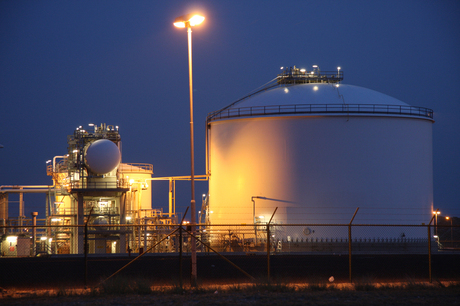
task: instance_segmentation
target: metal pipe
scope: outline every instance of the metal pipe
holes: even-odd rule
[[[3,189],[5,190],[1,190],[0,193],[48,193],[51,191],[48,189]]]
[[[22,188],[47,188],[54,187],[54,185],[1,185],[0,188],[0,190],[3,190],[5,188],[17,189]]]
[[[255,200],[253,199],[264,199],[264,197],[258,196],[253,196],[252,195],[251,200],[253,203],[253,220],[255,236],[255,245],[257,245],[257,228],[255,214]]]
[[[56,158],[64,158],[67,156],[57,156],[53,157],[53,174],[55,171],[55,164]]]

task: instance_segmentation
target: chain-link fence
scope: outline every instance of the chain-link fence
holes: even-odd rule
[[[299,282],[333,278],[337,281],[352,281],[364,277],[372,278],[378,281],[400,281],[404,278],[431,281],[434,276],[438,279],[457,280],[458,264],[460,245],[460,226],[340,224],[255,224],[213,225],[197,224],[194,236],[190,224],[171,224],[115,225],[95,223],[85,226],[66,225],[52,226],[0,226],[1,240],[1,266],[0,287],[49,285],[55,283],[75,286],[94,285],[110,276],[141,276],[149,278],[156,284],[186,283],[190,272],[190,256],[192,243],[196,243],[198,270],[198,278],[202,283],[219,281],[223,283],[253,281],[257,279],[274,279]]]

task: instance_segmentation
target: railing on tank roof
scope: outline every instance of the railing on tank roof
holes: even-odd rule
[[[294,68],[290,67],[286,69],[280,74],[277,77],[277,84],[294,84],[317,83],[338,83],[342,81],[344,76],[342,71],[320,71],[317,67],[312,71],[307,71],[304,69],[299,69],[294,66]]]
[[[124,172],[140,172],[153,173],[153,166],[152,164],[142,163],[122,163],[121,165],[120,163],[119,171]]]
[[[281,115],[300,114],[382,114],[408,116],[421,117],[433,119],[433,110],[428,108],[403,105],[391,105],[369,104],[298,104],[294,105],[280,105],[258,106],[235,108],[229,108],[208,114],[207,119],[207,123],[216,120],[228,118],[257,116]]]

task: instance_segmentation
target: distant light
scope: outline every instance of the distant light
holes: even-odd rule
[[[17,240],[18,237],[16,236],[8,236],[7,239],[8,242],[12,242]]]
[[[337,70],[341,70],[341,67],[337,67]]]
[[[284,67],[280,67],[281,70],[285,68]]]
[[[62,221],[62,219],[58,218],[52,218],[51,221],[54,222]]]
[[[451,218],[447,216],[445,217],[447,221],[448,220]]]
[[[433,238],[438,238],[438,235],[434,235]]]
[[[72,151],[74,152],[72,153],[77,153],[79,151],[76,149]]]
[[[289,93],[289,89],[288,88],[284,88],[284,92],[287,93]]]
[[[433,214],[436,214],[438,215],[442,212],[438,211],[433,211]]]
[[[301,71],[299,72],[305,73],[306,71],[307,70],[303,68],[299,70]]]
[[[131,185],[134,183],[134,179],[130,179],[129,182]]]
[[[314,65],[311,67],[315,68],[318,68],[318,65]]]
[[[337,87],[337,89],[340,85],[338,83],[334,85]]]
[[[131,216],[127,216],[126,219],[127,220],[131,220],[133,218]]]
[[[47,237],[45,236],[43,237],[39,238],[43,241],[47,240]]]
[[[46,163],[50,163],[51,161],[52,160],[47,160]]]
[[[314,86],[313,89],[315,91],[319,90],[318,89],[318,86]]]
[[[260,219],[263,219],[265,217],[263,216],[259,216]]]
[[[92,123],[88,124],[88,126],[93,127],[94,125],[95,124]]]

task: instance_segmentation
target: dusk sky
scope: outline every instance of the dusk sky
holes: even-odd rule
[[[283,65],[309,69],[316,64],[323,70],[335,70],[339,65],[344,73],[344,83],[369,88],[396,98],[409,104],[433,109],[434,205],[444,215],[460,217],[460,1],[400,1],[274,1],[270,0],[246,1],[39,1],[2,0],[0,4],[0,145],[0,185],[49,185],[53,181],[46,174],[45,162],[55,156],[67,154],[67,137],[80,125],[105,123],[119,126],[122,140],[122,161],[129,163],[149,163],[154,165],[155,176],[190,175],[189,118],[187,45],[187,30],[174,28],[173,21],[177,17],[197,10],[207,17],[204,23],[193,30],[194,105],[196,174],[205,174],[205,115],[227,105],[276,77]],[[153,208],[167,208],[167,182],[161,182],[153,185]],[[177,211],[184,211],[190,202],[190,182],[179,182],[177,186]],[[30,212],[44,210],[45,195],[25,195],[26,216],[30,217]],[[206,183],[198,183],[196,187],[198,210],[202,193],[208,192]]]

